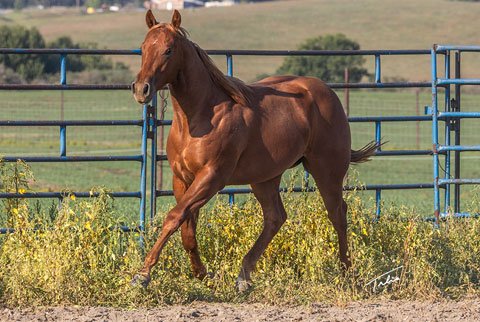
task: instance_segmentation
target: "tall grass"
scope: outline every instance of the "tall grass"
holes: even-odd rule
[[[0,216],[2,225],[9,223],[16,231],[0,237],[0,302],[9,306],[59,305],[67,304],[86,305],[107,305],[125,307],[155,306],[174,303],[187,303],[195,300],[241,302],[259,302],[272,304],[295,303],[309,303],[319,301],[336,302],[381,298],[402,299],[433,299],[470,296],[475,296],[479,290],[480,264],[480,223],[474,219],[448,219],[435,230],[431,223],[420,220],[414,209],[397,206],[386,207],[382,218],[375,220],[374,202],[366,203],[353,192],[345,195],[349,208],[349,244],[353,267],[344,274],[339,264],[337,238],[319,195],[315,193],[286,193],[282,195],[289,218],[259,261],[253,277],[254,286],[250,293],[239,295],[235,292],[234,285],[242,259],[260,232],[262,224],[261,207],[252,197],[243,204],[232,206],[217,200],[213,206],[203,212],[199,223],[198,236],[202,257],[209,271],[215,272],[215,278],[199,281],[193,278],[179,235],[175,234],[167,244],[153,273],[152,282],[146,290],[132,287],[129,281],[132,275],[141,265],[145,250],[140,246],[138,233],[124,233],[114,228],[125,224],[115,211],[115,204],[105,188],[96,188],[100,193],[100,197],[85,199],[65,198],[59,209],[56,205],[44,210],[24,199],[6,200],[5,212]],[[32,175],[27,165],[20,162],[15,164],[0,163],[2,178],[1,190],[26,192]],[[149,249],[161,230],[149,226],[145,237],[145,249]],[[382,277],[374,290],[369,282],[387,271],[403,266],[392,274],[388,284],[386,275]],[[479,200],[474,196],[470,210],[478,212]],[[162,223],[163,215],[156,218],[156,224]]]

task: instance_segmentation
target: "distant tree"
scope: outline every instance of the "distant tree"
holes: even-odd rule
[[[16,26],[10,27],[3,25],[5,26],[0,26],[0,43],[2,47],[11,48],[44,48],[45,44],[44,39],[36,28],[27,29],[21,26]],[[28,81],[40,76],[43,72],[44,64],[41,55],[0,55],[0,63],[20,74]]]
[[[92,43],[74,43],[71,38],[67,36],[63,36],[47,44],[45,42],[42,36],[36,28],[27,29],[22,26],[0,26],[0,44],[6,48],[52,48],[61,49],[65,48],[78,49],[96,49],[98,44]],[[45,74],[50,75],[58,73],[60,68],[60,55],[38,55],[34,54],[26,55],[20,55],[0,55],[0,65],[4,66],[5,70],[10,70],[19,75],[28,82],[38,78],[44,78]],[[127,66],[122,63],[114,63],[111,59],[104,56],[90,55],[68,55],[67,60],[67,70],[71,72],[81,72],[87,70],[103,71],[107,77],[112,70],[117,71],[117,75],[123,74],[128,75],[129,71]]]
[[[275,73],[280,74],[289,74],[301,76],[312,76],[317,77],[327,82],[343,82],[345,68],[349,68],[349,77],[352,82],[359,82],[363,76],[368,76],[367,70],[363,68],[364,58],[360,56],[289,56]],[[300,50],[360,50],[360,45],[356,42],[349,39],[343,34],[330,35],[320,36],[308,39],[297,48]]]
[[[53,41],[47,44],[46,48],[59,49],[67,49],[65,48],[74,49],[78,49],[81,47],[77,44],[75,44],[69,36],[62,36]],[[60,55],[46,55],[44,60],[45,64],[45,72],[52,74],[59,72],[60,66],[59,64],[60,60]],[[67,70],[76,72],[81,71],[85,68],[84,67],[81,61],[81,56],[77,55],[69,55],[67,58]]]
[[[105,56],[93,55],[69,55],[67,59],[67,71],[77,72],[85,70],[100,70],[123,69],[129,69],[126,65],[118,63],[114,65],[113,61]],[[56,40],[47,44],[48,48],[62,49],[66,48],[73,49],[97,49],[98,47],[96,43],[74,43],[70,37],[66,36],[62,36]],[[45,72],[50,73],[55,73],[59,71],[59,63],[60,59],[59,55],[48,55],[48,61],[46,61]]]

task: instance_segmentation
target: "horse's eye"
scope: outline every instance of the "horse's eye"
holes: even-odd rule
[[[172,51],[171,52],[171,48],[168,48],[165,52],[164,54],[166,55],[170,55]]]

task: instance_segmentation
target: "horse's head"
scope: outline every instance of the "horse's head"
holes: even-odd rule
[[[180,27],[181,21],[181,14],[175,9],[171,23],[158,23],[150,10],[148,10],[146,16],[146,23],[149,29],[141,47],[142,53],[142,64],[141,69],[132,85],[132,92],[137,102],[141,103],[145,103],[149,102],[157,91],[167,84],[173,82],[177,77],[182,57],[179,49],[182,42],[185,31]]]

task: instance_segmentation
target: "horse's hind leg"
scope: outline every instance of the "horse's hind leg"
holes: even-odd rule
[[[279,191],[279,187],[281,176],[280,176],[263,183],[252,184],[252,189],[255,196],[261,205],[264,217],[264,226],[260,235],[251,249],[243,259],[242,266],[237,282],[237,287],[240,292],[244,291],[248,288],[248,284],[251,280],[250,276],[250,272],[254,269],[259,258],[280,228],[285,221],[287,216],[280,197]]]
[[[347,209],[347,205],[343,198],[343,179],[349,164],[341,168],[341,163],[334,164],[324,164],[324,162],[318,160],[306,159],[304,163],[305,168],[314,178],[321,195],[324,201],[330,221],[332,222],[333,226],[337,233],[339,246],[340,260],[348,269],[351,265],[348,253],[347,232],[347,222],[346,217]]]

